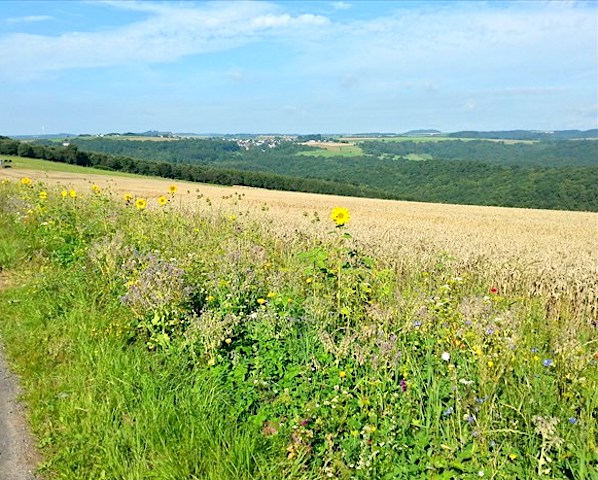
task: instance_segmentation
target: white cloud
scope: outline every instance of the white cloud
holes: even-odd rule
[[[94,30],[48,35],[16,33],[0,34],[0,62],[11,67],[0,70],[0,77],[10,80],[56,76],[65,69],[131,66],[127,77],[114,69],[115,83],[134,90],[135,83],[143,83],[141,90],[152,88],[156,99],[166,92],[175,97],[196,98],[196,110],[215,97],[214,113],[228,109],[241,119],[243,111],[260,112],[270,123],[276,112],[290,118],[292,112],[325,122],[341,122],[333,128],[352,130],[355,117],[362,113],[373,130],[396,124],[398,118],[424,126],[434,122],[446,129],[467,127],[467,119],[491,115],[492,120],[530,117],[546,122],[573,124],[595,119],[595,109],[585,113],[578,109],[596,103],[598,40],[595,3],[529,2],[426,2],[412,4],[384,3],[384,15],[359,17],[356,6],[343,15],[327,17],[315,13],[322,9],[318,4],[294,2],[130,2],[94,2],[94,6],[128,11],[126,17],[137,17],[138,21],[110,29],[97,24]],[[156,65],[177,62],[174,76]],[[102,91],[103,86],[90,82],[90,92]],[[334,4],[351,6],[344,2],[327,2],[328,9]],[[238,108],[242,99],[251,108]],[[393,13],[385,5],[398,5]],[[219,52],[204,59],[201,54]],[[193,56],[193,63],[180,60]],[[245,50],[229,51],[247,45]]]
[[[332,2],[332,6],[337,10],[346,10],[351,8],[351,4],[348,3],[343,1],[334,1],[336,2]]]
[[[247,78],[246,74],[240,70],[231,70],[226,73],[226,77],[231,80],[237,82],[242,82],[246,80]]]
[[[319,15],[305,14],[294,16],[287,13],[281,13],[275,5],[259,2],[217,2],[199,6],[194,5],[144,2],[101,2],[107,6],[149,13],[149,18],[122,27],[97,31],[67,32],[57,36],[16,33],[0,36],[0,63],[12,66],[0,72],[0,76],[16,79],[40,77],[49,72],[72,68],[88,68],[150,63],[171,62],[186,56],[231,49],[268,36],[307,35],[310,30],[328,24],[328,18]]]
[[[5,19],[5,22],[11,24],[37,22],[52,20],[55,18],[47,15],[31,15],[33,16],[13,17]]]

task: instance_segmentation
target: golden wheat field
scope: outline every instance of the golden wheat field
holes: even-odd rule
[[[119,197],[126,193],[147,199],[149,207],[157,206],[157,198],[168,191],[168,186],[174,183],[178,186],[175,205],[189,213],[210,209],[259,220],[287,241],[293,241],[293,232],[300,231],[312,235],[325,236],[332,227],[328,217],[333,206],[343,206],[351,211],[351,220],[348,229],[355,241],[364,251],[386,261],[399,270],[433,269],[441,262],[453,270],[474,275],[506,292],[522,291],[545,298],[548,306],[556,308],[565,303],[576,317],[595,319],[598,311],[598,213],[419,203],[276,191],[245,187],[227,187],[153,178],[113,176],[107,173],[85,173],[49,172],[13,168],[0,170],[0,178],[18,179],[24,176],[51,184],[70,185],[84,193],[95,184]]]

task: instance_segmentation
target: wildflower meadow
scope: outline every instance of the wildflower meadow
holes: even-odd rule
[[[524,289],[504,291],[499,283],[440,255],[424,263],[415,258],[401,270],[393,259],[366,249],[352,234],[358,220],[344,205],[332,206],[328,217],[313,221],[325,226],[323,236],[306,228],[280,235],[274,225],[236,205],[217,209],[199,194],[193,214],[177,207],[179,192],[175,183],[154,197],[118,194],[93,182],[87,188],[51,185],[24,177],[0,184],[0,331],[11,361],[21,377],[32,426],[43,458],[39,474],[58,479],[482,479],[598,479],[598,328],[595,298],[579,310]]]

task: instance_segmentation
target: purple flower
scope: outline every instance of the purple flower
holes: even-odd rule
[[[551,367],[555,364],[554,363],[552,359],[544,359],[543,361],[543,365],[546,367]]]
[[[403,392],[405,392],[407,390],[407,386],[406,381],[405,379],[401,379],[400,383],[400,387]]]
[[[453,409],[452,407],[448,407],[443,413],[444,416],[448,416],[452,414],[453,413]]]
[[[576,424],[578,420],[574,417],[570,417],[569,419],[568,417],[568,422],[572,425]]]

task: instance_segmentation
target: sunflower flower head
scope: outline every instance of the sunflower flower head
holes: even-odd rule
[[[164,195],[163,195],[159,197],[158,200],[159,205],[163,206],[167,204],[168,202],[168,198]]]
[[[27,186],[31,184],[31,179],[28,177],[23,177],[25,178],[21,178],[20,181],[21,184]]]
[[[92,187],[92,191],[97,194],[99,194],[101,192],[101,188],[97,185],[95,183]]]
[[[77,194],[75,190],[73,189],[72,188],[69,192],[69,196],[74,199],[75,198],[77,197]]]
[[[334,223],[339,227],[344,225],[350,221],[350,214],[349,210],[343,207],[334,207],[331,213],[331,218]]]
[[[147,206],[147,202],[146,200],[142,198],[138,198],[135,202],[135,205],[138,210],[144,210]]]
[[[170,194],[174,195],[177,191],[178,187],[176,185],[172,184],[171,184],[168,189]]]
[[[128,203],[132,201],[134,196],[129,193],[125,193],[123,197],[126,203]]]

